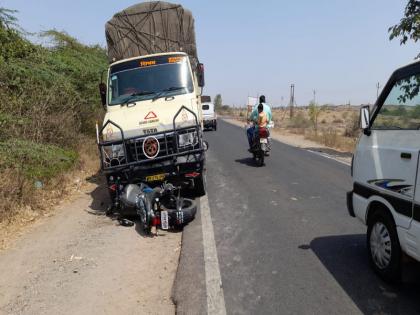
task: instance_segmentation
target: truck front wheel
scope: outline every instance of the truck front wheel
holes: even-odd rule
[[[368,223],[367,240],[367,246],[369,253],[370,262],[376,273],[386,281],[395,283],[401,281],[401,249],[395,224],[390,214],[383,211],[378,211],[371,217]]]
[[[194,189],[194,195],[198,197],[204,196],[206,193],[206,176],[204,171],[201,175],[194,179],[194,186],[193,191]]]

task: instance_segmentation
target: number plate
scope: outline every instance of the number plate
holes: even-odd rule
[[[164,230],[170,229],[169,228],[168,212],[166,211],[162,211],[160,212],[161,214],[161,228]]]
[[[266,138],[261,138],[260,141],[260,143],[264,143],[267,144],[268,143],[268,139]]]
[[[146,176],[146,180],[147,182],[162,181],[165,179],[165,174],[158,174],[156,175]]]

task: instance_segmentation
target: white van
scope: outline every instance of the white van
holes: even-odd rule
[[[214,104],[210,102],[207,102],[202,104],[203,122],[204,127],[205,129],[209,128],[215,130],[217,130],[217,115],[215,112],[214,108]]]
[[[401,265],[403,253],[420,262],[420,179],[419,168],[420,132],[420,60],[395,71],[392,75],[384,88],[372,110],[367,107],[361,108],[361,126],[363,131],[354,153],[351,170],[353,181],[353,190],[347,194],[347,204],[350,215],[359,218],[367,227],[367,245],[371,263],[376,272],[385,279],[396,282],[401,279]]]

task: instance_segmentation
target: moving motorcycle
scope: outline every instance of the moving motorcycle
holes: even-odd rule
[[[253,145],[251,149],[251,153],[253,154],[253,158],[257,165],[258,166],[263,166],[264,164],[264,160],[265,156],[268,156],[270,149],[269,132],[268,128],[263,127],[261,128],[262,127],[258,128],[258,132],[255,133],[253,141]]]

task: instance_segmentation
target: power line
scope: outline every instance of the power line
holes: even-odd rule
[[[381,87],[379,82],[377,82],[376,86],[377,90],[377,94],[376,98],[378,99],[379,95],[379,91]]]
[[[291,84],[290,101],[289,105],[290,109],[290,118],[294,117],[293,116],[294,106],[295,101],[294,98],[294,84]]]

